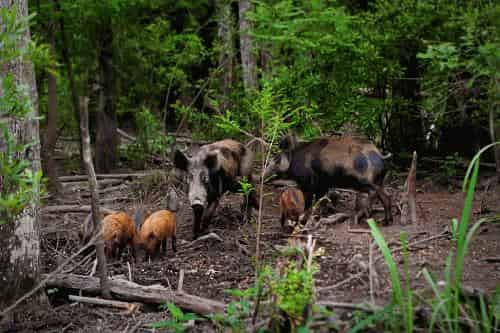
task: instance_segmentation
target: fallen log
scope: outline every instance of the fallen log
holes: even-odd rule
[[[154,173],[154,171],[149,171],[147,172],[132,173],[114,174],[96,174],[97,179],[126,179],[141,178],[146,176],[152,173]],[[61,176],[57,178],[61,182],[68,182],[83,181],[87,179],[86,175],[73,175],[69,176]]]
[[[126,310],[131,313],[136,311],[140,308],[140,304],[136,303],[132,303],[120,301],[110,300],[98,298],[85,297],[73,295],[69,295],[69,300],[71,301],[96,305],[112,307]]]
[[[148,286],[144,286],[122,279],[108,279],[111,294],[118,299],[131,302],[137,302],[153,304],[163,304],[171,301],[179,307],[199,314],[206,315],[213,313],[224,312],[226,305],[221,302],[188,294],[184,292],[173,291],[158,285]],[[72,274],[57,274],[50,277],[46,283],[46,288],[58,288],[77,289],[89,294],[99,294],[100,290],[98,278]],[[42,278],[48,277],[43,275]]]
[[[46,206],[42,208],[42,214],[59,213],[88,213],[92,210],[90,205],[57,205],[55,206]],[[101,207],[100,208],[101,212],[105,213],[106,214],[110,214],[115,212],[117,211],[109,208]]]
[[[62,183],[64,188],[76,188],[87,189],[88,187],[88,181],[75,181],[71,182],[64,182]],[[124,179],[103,179],[98,181],[98,187],[114,186],[119,185],[123,183]]]

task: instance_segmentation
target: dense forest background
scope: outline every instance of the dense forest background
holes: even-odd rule
[[[255,110],[261,102],[281,112],[282,120],[306,139],[335,132],[363,134],[374,140],[383,150],[393,152],[399,158],[405,158],[413,151],[459,157],[470,157],[477,148],[490,142],[498,130],[498,112],[500,84],[500,5],[495,1],[476,0],[472,1],[357,0],[353,1],[195,1],[39,0],[30,2],[30,12],[36,12],[32,34],[51,52],[51,59],[39,66],[36,75],[40,99],[40,113],[45,116],[42,124],[44,161],[59,137],[78,137],[78,96],[90,96],[91,125],[95,138],[96,164],[98,171],[110,171],[121,160],[137,161],[143,153],[162,153],[170,141],[168,133],[188,134],[200,139],[214,139],[245,134],[260,135],[261,127]],[[117,128],[138,137],[136,148],[119,151]],[[239,124],[236,131],[228,123]]]

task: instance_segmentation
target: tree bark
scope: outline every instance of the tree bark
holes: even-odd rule
[[[0,226],[0,246],[1,250],[0,263],[1,286],[0,290],[0,307],[17,298],[32,288],[39,278],[39,260],[40,250],[39,227],[39,189],[34,189],[34,198],[15,220]],[[36,143],[22,153],[18,153],[14,158],[27,160],[31,165],[31,169],[33,173],[40,171],[40,155],[38,115],[38,99],[34,68],[32,62],[18,58],[0,68],[0,99],[3,94],[1,80],[8,73],[12,74],[17,85],[22,85],[28,88],[28,94],[32,105],[31,112],[21,119],[10,115],[3,115],[1,121],[7,125],[9,133],[17,144]],[[28,5],[27,0],[12,1],[8,0],[0,0],[0,8],[12,9],[16,8],[18,17],[26,17],[28,13]],[[30,40],[30,30],[27,26],[19,41],[19,48],[24,48]],[[5,148],[4,137],[0,135],[0,150]],[[3,29],[1,20],[0,22],[0,30]]]
[[[500,125],[497,125],[497,121],[495,115],[500,114],[500,92],[498,91],[500,88],[500,79],[497,79],[494,84],[496,88],[494,93],[492,105],[490,106],[489,115],[489,123],[490,135],[492,142],[500,141]],[[493,146],[494,152],[495,164],[496,166],[497,182],[500,183],[500,145]]]
[[[48,178],[49,191],[53,193],[58,192],[59,188],[55,162],[53,156],[57,138],[57,83],[55,75],[48,70],[48,106],[47,119],[41,153],[43,162],[42,164],[43,172]],[[51,21],[49,28],[49,37],[52,55],[55,56],[56,51],[55,48],[55,28],[53,23]]]
[[[97,187],[97,182],[92,160],[89,130],[88,127],[88,97],[80,97],[80,128],[83,152],[83,159],[88,178],[89,187],[91,195],[91,208],[94,230],[101,230],[101,221],[99,209],[99,195]],[[111,298],[107,276],[106,258],[104,251],[104,244],[102,239],[96,242],[96,250],[100,283],[101,293],[104,298]]]
[[[245,91],[248,93],[257,88],[257,79],[256,56],[254,52],[253,37],[248,33],[252,30],[252,25],[247,16],[250,11],[254,10],[250,0],[239,0],[239,18],[240,48],[242,68],[243,80]]]
[[[115,81],[112,61],[113,51],[112,47],[113,39],[113,34],[111,26],[111,19],[107,18],[101,25],[98,31],[98,61],[100,72],[100,85],[99,100],[97,114],[97,132],[95,145],[95,159],[97,172],[108,173],[116,166],[118,141],[117,130],[117,120],[114,105],[114,93]]]
[[[232,11],[231,2],[226,0],[219,0],[217,4],[218,18],[218,37],[220,44],[219,63],[219,67],[221,71],[220,78],[221,95],[220,100],[220,106],[219,110],[223,113],[228,109],[230,101],[230,97],[233,80],[234,56],[235,52],[234,39],[234,17]]]

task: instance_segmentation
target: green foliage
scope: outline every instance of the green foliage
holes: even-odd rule
[[[15,156],[22,156],[31,145],[20,145],[15,143],[5,124],[0,124],[0,129],[2,132],[5,149],[0,151],[0,224],[3,224],[15,218],[33,200],[39,197],[42,176],[41,171],[33,173],[29,162]]]
[[[171,317],[171,319],[164,320],[151,325],[154,329],[167,328],[174,332],[184,332],[186,328],[185,324],[192,320],[202,320],[204,319],[193,313],[185,313],[173,303],[165,303],[167,304],[160,305],[160,309],[164,310],[168,310]]]
[[[462,170],[464,163],[464,159],[456,152],[452,155],[447,155],[442,162],[439,167],[439,178],[442,182],[447,183],[450,179],[458,176]]]
[[[259,290],[259,298],[262,307],[259,312],[268,319],[269,315],[272,320],[282,321],[286,318],[292,322],[294,332],[308,332],[307,327],[301,327],[300,324],[303,320],[304,311],[308,305],[312,305],[314,296],[313,287],[315,267],[309,270],[301,265],[305,259],[299,260],[297,256],[304,256],[303,250],[295,247],[289,247],[283,252],[279,260],[290,258],[283,268],[279,262],[274,268],[266,264],[259,272],[256,286],[245,290],[231,290],[227,291],[235,298],[228,306],[224,314],[215,314],[210,317],[218,329],[230,328],[232,332],[246,332],[248,321],[252,312],[249,302],[257,297],[257,287]],[[331,315],[331,313],[320,307],[312,306],[313,313]]]
[[[142,167],[144,167],[149,157],[153,155],[165,156],[167,152],[167,148],[172,142],[172,138],[164,135],[162,132],[161,125],[152,112],[146,108],[142,108],[139,112],[135,113],[135,118],[138,130],[136,139],[132,144],[127,147],[127,155],[131,160],[142,163]]]

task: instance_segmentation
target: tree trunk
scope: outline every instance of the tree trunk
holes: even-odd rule
[[[247,17],[247,14],[253,10],[253,6],[250,0],[240,0],[239,3],[240,48],[244,87],[247,93],[251,92],[253,90],[257,89],[257,80],[256,57],[253,45],[253,38],[249,34],[252,28],[251,23]]]
[[[46,126],[41,153],[43,162],[42,164],[43,172],[48,178],[49,191],[54,193],[58,191],[59,187],[55,163],[53,158],[57,137],[57,83],[55,75],[49,71],[47,74],[48,76],[48,109]],[[49,35],[52,55],[55,55],[55,35],[54,26],[51,22],[49,29]]]
[[[63,63],[65,64],[68,76],[69,84],[70,85],[71,99],[75,120],[78,125],[80,123],[79,112],[79,107],[78,94],[71,61],[70,56],[69,47],[66,34],[64,20],[64,16],[62,13],[59,1],[58,0],[54,0],[55,7],[57,11],[59,21],[59,25],[61,36],[61,52]],[[79,141],[79,149],[81,162],[83,167],[83,155],[81,141]],[[81,137],[80,128],[81,127],[77,126],[78,133],[78,137]]]
[[[490,107],[489,114],[489,123],[490,135],[492,142],[500,141],[500,125],[497,124],[497,120],[495,116],[496,115],[500,114],[500,93],[497,91],[500,87],[500,79],[495,82],[496,89],[494,89],[494,93],[493,100]],[[500,183],[500,145],[493,146],[496,169],[497,179],[498,183]]]
[[[39,211],[38,189],[34,189],[35,196],[32,201],[15,220],[0,226],[0,246],[1,250],[0,263],[1,286],[0,291],[0,308],[4,306],[6,302],[11,302],[32,288],[39,278],[39,257],[40,253],[39,222],[38,209]],[[37,117],[38,111],[37,91],[33,63],[18,58],[0,68],[0,79],[10,72],[12,74],[17,85],[22,85],[28,88],[28,92],[32,105],[31,111],[22,119],[7,115],[3,115],[1,121],[7,125],[10,134],[16,143],[21,144],[39,142],[39,130]],[[31,172],[38,172],[40,168],[40,144],[36,143],[22,153],[17,154],[14,158],[25,159],[31,163]],[[18,17],[26,17],[28,13],[28,5],[27,0],[19,0],[14,2],[9,0],[0,0],[0,7],[9,9],[16,8]],[[20,39],[19,48],[24,48],[30,39],[30,30],[27,26]],[[0,150],[6,146],[1,135],[0,142]],[[0,99],[3,93],[0,88]],[[3,29],[1,21],[0,30]]]
[[[228,109],[230,101],[230,97],[233,80],[233,68],[234,66],[233,61],[235,53],[234,40],[234,19],[230,2],[225,0],[219,0],[217,4],[218,18],[218,38],[220,43],[219,66],[221,72],[220,77],[220,81],[221,93],[219,110],[223,113]]]
[[[97,122],[97,129],[95,153],[96,171],[103,173],[108,173],[116,166],[118,141],[117,130],[117,120],[114,107],[114,73],[112,61],[113,52],[112,47],[113,39],[113,35],[111,27],[111,19],[109,18],[103,23],[102,23],[98,32],[98,62],[100,73],[100,85],[99,100],[96,120]]]

